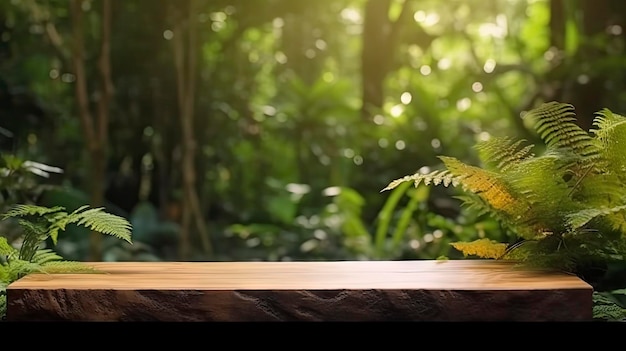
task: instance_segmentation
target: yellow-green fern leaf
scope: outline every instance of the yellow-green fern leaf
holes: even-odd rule
[[[495,210],[500,211],[509,215],[515,215],[527,209],[527,205],[524,200],[512,193],[507,184],[500,178],[499,174],[466,164],[453,157],[448,157],[442,156],[440,157],[449,172],[455,176],[459,181],[464,190],[475,194],[479,196]]]
[[[506,253],[507,244],[501,243],[487,238],[483,238],[470,242],[458,242],[450,243],[453,247],[463,253],[464,256],[476,256],[480,258],[498,259],[502,257]]]
[[[74,261],[52,261],[46,263],[41,266],[41,272],[51,274],[60,274],[83,273],[104,273],[104,272],[96,268],[82,262]]]

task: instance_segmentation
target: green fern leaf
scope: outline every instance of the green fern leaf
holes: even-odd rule
[[[621,321],[626,319],[626,309],[623,308],[610,298],[604,293],[594,291],[592,295],[593,303],[593,310],[592,314],[594,319],[609,321]]]
[[[18,222],[24,231],[25,233],[22,245],[19,251],[19,258],[28,261],[30,261],[38,249],[40,245],[47,237],[47,228],[42,225],[41,223],[28,221],[27,220],[19,219]]]
[[[103,208],[93,208],[85,210],[89,206],[83,206],[70,214],[59,219],[51,225],[48,232],[54,244],[56,244],[59,231],[65,230],[67,224],[75,224],[79,226],[83,226],[100,233],[114,236],[127,242],[132,243],[131,234],[132,226],[125,218],[105,212]]]
[[[2,290],[1,288],[6,288],[6,287],[10,282],[11,284],[8,266],[8,264],[0,264],[0,286],[0,290]]]
[[[606,165],[610,165],[611,169],[617,170],[618,175],[622,181],[626,178],[624,174],[626,171],[626,153],[623,151],[626,144],[626,117],[614,113],[607,109],[603,109],[595,116],[593,124],[594,128],[590,131],[595,135],[603,150],[602,155]]]
[[[63,260],[63,257],[57,254],[57,253],[50,249],[41,249],[43,250],[38,250],[34,255],[30,262],[32,262],[43,266],[44,265],[54,261],[59,261]]]
[[[84,226],[94,231],[114,236],[132,244],[131,235],[132,226],[125,218],[104,212],[103,208],[92,208],[79,213],[75,213],[70,216],[70,223],[75,223],[80,226]]]
[[[573,150],[575,154],[587,157],[591,157],[599,153],[599,148],[591,136],[576,124],[576,117],[573,105],[559,102],[548,102],[528,112],[524,117],[532,120],[536,131],[545,143],[549,149],[559,149],[563,148]]]
[[[608,219],[614,229],[621,231],[626,235],[626,219],[624,215],[626,212],[626,205],[609,208],[590,208],[578,211],[567,215],[566,218],[567,223],[572,230],[575,230],[581,228],[595,218],[603,216],[611,216]],[[610,215],[617,215],[618,216],[612,216]]]
[[[503,172],[512,167],[516,164],[524,160],[534,157],[534,155],[531,151],[534,145],[520,146],[527,140],[521,139],[523,140],[514,141],[510,138],[506,137],[493,137],[485,141],[479,142],[475,147],[479,153],[479,158],[484,162],[486,166],[495,165],[495,169],[499,170]]]
[[[7,305],[7,299],[6,295],[2,294],[0,294],[0,320],[4,320],[6,315]]]
[[[15,258],[18,256],[19,252],[17,249],[10,245],[5,237],[0,237],[0,255],[5,256],[9,259]]]
[[[43,272],[41,265],[31,262],[19,259],[14,259],[9,262],[7,266],[9,275],[9,281],[11,282],[15,281],[24,276],[34,272]]]
[[[2,214],[2,218],[4,219],[12,217],[18,217],[32,215],[44,216],[45,215],[54,213],[59,212],[64,210],[64,208],[59,206],[51,207],[52,208],[33,205],[25,204],[18,204],[13,206],[6,212]]]

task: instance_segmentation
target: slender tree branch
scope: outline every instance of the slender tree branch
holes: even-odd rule
[[[114,89],[111,74],[110,48],[111,44],[111,0],[103,0],[102,5],[102,26],[101,49],[98,65],[101,79],[101,87],[100,98],[98,104],[98,132],[99,142],[104,145],[108,138],[109,111],[112,94]]]
[[[85,55],[84,50],[83,24],[84,20],[84,14],[82,8],[82,0],[71,0],[71,6],[73,42],[72,49],[72,65],[75,77],[75,90],[78,107],[78,113],[81,125],[85,135],[85,139],[90,150],[95,150],[97,147],[97,142],[93,119],[89,106],[88,91],[86,79],[86,74],[84,64]]]
[[[47,37],[50,42],[52,48],[56,53],[63,66],[69,69],[71,67],[70,58],[70,54],[65,45],[63,38],[58,31],[54,23],[50,19],[50,15],[48,11],[44,11],[37,3],[35,0],[27,0],[26,5],[29,9],[33,20],[44,27]]]

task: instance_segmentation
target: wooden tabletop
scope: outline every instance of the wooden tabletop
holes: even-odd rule
[[[272,290],[311,289],[373,289],[496,290],[581,289],[591,289],[589,285],[574,275],[549,273],[519,269],[510,263],[488,260],[415,260],[411,261],[349,261],[317,262],[96,262],[88,264],[100,270],[105,274],[31,274],[10,285],[9,289],[57,289],[61,287],[69,289],[109,289],[132,290],[142,289],[177,290],[181,289],[224,290],[268,289]]]

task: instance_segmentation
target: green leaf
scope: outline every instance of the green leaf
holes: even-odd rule
[[[32,215],[44,216],[45,215],[58,212],[65,210],[64,208],[59,206],[51,207],[47,207],[32,205],[22,204],[18,204],[13,206],[6,212],[2,215],[2,219],[13,217],[18,217]]]

